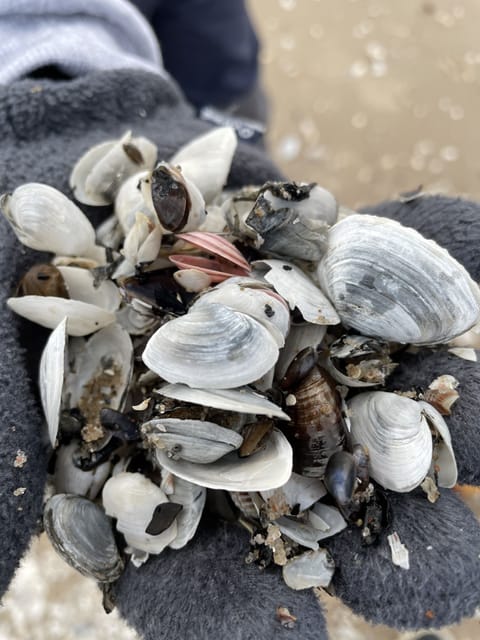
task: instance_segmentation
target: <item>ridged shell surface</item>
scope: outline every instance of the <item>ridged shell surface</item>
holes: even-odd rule
[[[210,304],[192,310],[187,314],[163,325],[149,340],[142,356],[145,364],[153,371],[170,383],[178,382],[193,387],[225,389],[238,387],[255,381],[267,372],[276,362],[278,355],[278,348],[276,342],[267,329],[254,319],[219,304]]]
[[[370,475],[385,488],[400,492],[408,492],[418,486],[428,473],[432,459],[433,447],[431,432],[423,413],[422,406],[414,400],[390,392],[374,391],[359,394],[350,400],[348,404],[351,423],[351,432],[353,444],[361,444],[368,449],[370,458]]]
[[[446,342],[469,329],[478,319],[480,311],[480,299],[478,287],[461,265],[432,240],[427,240],[416,231],[384,218],[366,215],[353,215],[336,224],[329,232],[328,249],[319,266],[318,273],[321,285],[333,303],[345,326],[353,327],[364,334],[402,343],[425,344]]]

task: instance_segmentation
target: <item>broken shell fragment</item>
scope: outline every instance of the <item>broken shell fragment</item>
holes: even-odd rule
[[[284,582],[291,588],[297,590],[305,589],[315,587],[327,587],[331,581],[335,568],[334,562],[326,549],[319,549],[318,550],[305,553],[290,560],[284,566],[282,570]]]
[[[175,538],[177,534],[177,526],[175,521],[158,535],[151,535],[145,532],[152,520],[156,507],[168,502],[168,498],[159,487],[140,473],[121,472],[107,480],[102,493],[103,504],[107,514],[117,519],[116,528],[124,535],[127,542],[132,548],[155,554],[161,553]]]
[[[239,448],[244,439],[236,432],[211,422],[199,420],[187,420],[168,418],[166,419],[155,419],[143,424],[142,432],[150,445],[165,451],[168,457],[177,460],[183,460],[195,463],[204,464],[212,463],[227,454]]]
[[[275,363],[278,356],[278,348],[273,337],[260,323],[246,315],[233,311],[223,305],[211,304],[191,310],[188,314],[170,321],[155,332],[148,342],[142,356],[144,362],[150,369],[169,382],[178,382],[194,387],[225,389],[238,387],[253,382],[269,370]]]
[[[111,526],[110,520],[102,509],[91,501],[77,495],[57,494],[47,502],[44,513],[44,522],[45,530],[54,548],[68,564],[84,575],[106,583],[112,582],[119,578],[123,570],[123,563],[118,552]]]
[[[326,489],[324,483],[317,478],[308,478],[293,472],[286,484],[274,490],[262,491],[261,496],[265,500],[267,509],[270,517],[274,519],[282,515],[290,515],[295,508],[302,512],[309,508],[320,499],[326,495]]]
[[[263,270],[265,265],[267,270],[263,276],[288,303],[292,310],[297,307],[306,321],[316,324],[327,325],[340,323],[340,319],[336,311],[330,302],[320,289],[313,283],[307,275],[296,266],[285,261],[273,259],[257,261],[252,265]]]
[[[200,465],[180,460],[169,458],[166,452],[157,449],[156,453],[158,465],[177,476],[195,484],[213,489],[220,489],[237,492],[242,491],[262,491],[275,488],[284,484],[290,476],[292,468],[292,449],[284,435],[275,429],[268,440],[265,448],[255,454],[245,458],[239,458],[237,453],[233,452],[213,463]]]
[[[59,266],[58,269],[62,275],[70,297],[72,300],[76,300],[97,306],[110,312],[114,312],[119,308],[121,301],[121,295],[116,285],[111,281],[105,280],[96,285],[94,277],[91,271],[85,269],[72,266]]]

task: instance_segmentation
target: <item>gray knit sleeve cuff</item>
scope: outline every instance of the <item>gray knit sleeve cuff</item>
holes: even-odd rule
[[[75,77],[97,70],[108,70],[122,68],[135,68],[169,77],[163,67],[159,46],[153,31],[138,10],[126,0],[73,0],[0,0],[0,84],[7,84],[24,77],[38,69],[47,66],[55,66],[66,75]]]

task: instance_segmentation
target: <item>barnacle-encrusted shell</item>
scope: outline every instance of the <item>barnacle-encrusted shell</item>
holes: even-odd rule
[[[109,519],[101,508],[89,500],[79,496],[67,494],[57,494],[47,502],[44,514],[44,527],[53,546],[66,562],[84,575],[95,578],[101,582],[112,582],[119,578],[123,570],[123,564],[118,551]]]
[[[25,245],[33,249],[50,252],[61,255],[82,256],[87,256],[95,252],[95,231],[88,219],[78,207],[62,193],[53,187],[39,183],[27,183],[16,188],[12,194],[4,194],[0,200],[0,208],[11,225],[19,240]]]
[[[398,342],[420,344],[446,342],[466,331],[478,320],[480,312],[480,296],[478,287],[462,266],[432,240],[426,240],[416,231],[384,218],[367,215],[352,215],[333,226],[329,233],[328,249],[319,266],[318,273],[322,287],[332,301],[345,326],[352,327],[364,334]]]
[[[205,464],[211,463],[240,447],[243,441],[242,436],[232,430],[208,421],[196,420],[186,420],[171,418],[158,418],[143,424],[142,431],[149,443],[157,448],[165,450],[170,457],[191,462]]]
[[[163,325],[149,340],[143,354],[143,360],[149,368],[169,382],[179,382],[194,387],[226,389],[238,387],[253,382],[269,370],[276,362],[278,355],[278,346],[268,330],[255,320],[244,314],[236,312],[222,305],[210,304],[194,309],[184,316],[175,319]]]
[[[241,458],[234,452],[211,464],[196,464],[180,460],[174,460],[161,450],[156,451],[157,461],[161,467],[182,478],[191,482],[208,488],[235,491],[262,491],[276,488],[286,483],[291,474],[292,468],[292,450],[288,442],[281,432],[274,429],[264,449],[246,458]]]
[[[432,437],[428,423],[423,414],[422,407],[414,400],[392,393],[379,391],[361,393],[348,402],[351,425],[352,442],[362,444],[368,450],[370,458],[370,476],[386,488],[399,492],[408,492],[418,486],[428,473],[432,459]]]

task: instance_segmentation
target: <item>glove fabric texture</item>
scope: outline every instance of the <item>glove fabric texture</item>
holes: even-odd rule
[[[279,571],[246,566],[243,558],[248,550],[248,533],[231,525],[205,522],[187,547],[179,551],[168,550],[137,569],[130,564],[114,588],[120,613],[146,640],[233,639],[243,640],[289,638],[293,640],[321,640],[327,637],[323,615],[312,591],[294,592],[284,585]],[[146,135],[159,146],[158,160],[168,159],[180,146],[210,128],[196,119],[175,86],[155,74],[128,70],[99,72],[64,82],[25,80],[0,88],[0,193],[10,191],[24,182],[45,182],[69,195],[68,178],[74,162],[91,146],[131,129],[134,135]],[[480,602],[480,528],[469,510],[452,491],[444,490],[436,505],[431,505],[421,491],[403,495],[389,494],[393,516],[392,526],[410,552],[410,570],[393,566],[385,537],[378,546],[363,547],[358,530],[351,527],[326,543],[336,562],[335,591],[353,610],[370,620],[404,628],[435,627],[471,616]],[[13,315],[4,304],[27,268],[46,257],[21,245],[2,216],[0,220],[0,493],[0,593],[4,593],[32,535],[39,531],[49,447],[43,434],[43,419],[36,389],[36,366],[46,333]],[[477,419],[480,394],[479,364],[422,349],[415,357],[405,356],[389,386],[428,385],[438,372],[453,374],[459,381],[460,400],[448,421],[456,450],[461,482],[479,482],[480,432]],[[454,199],[433,197],[416,204],[380,205],[374,212],[407,220],[427,235],[428,221],[440,219],[443,230],[441,238],[455,245],[456,256],[474,275],[480,271],[474,231],[479,229],[480,209],[476,204]],[[239,144],[229,178],[229,186],[236,187],[282,177],[261,149]],[[275,618],[275,608],[284,605],[298,618],[295,628],[287,631]],[[109,212],[86,211],[96,223]],[[456,235],[458,215],[464,235]],[[422,210],[409,217],[413,205]]]

